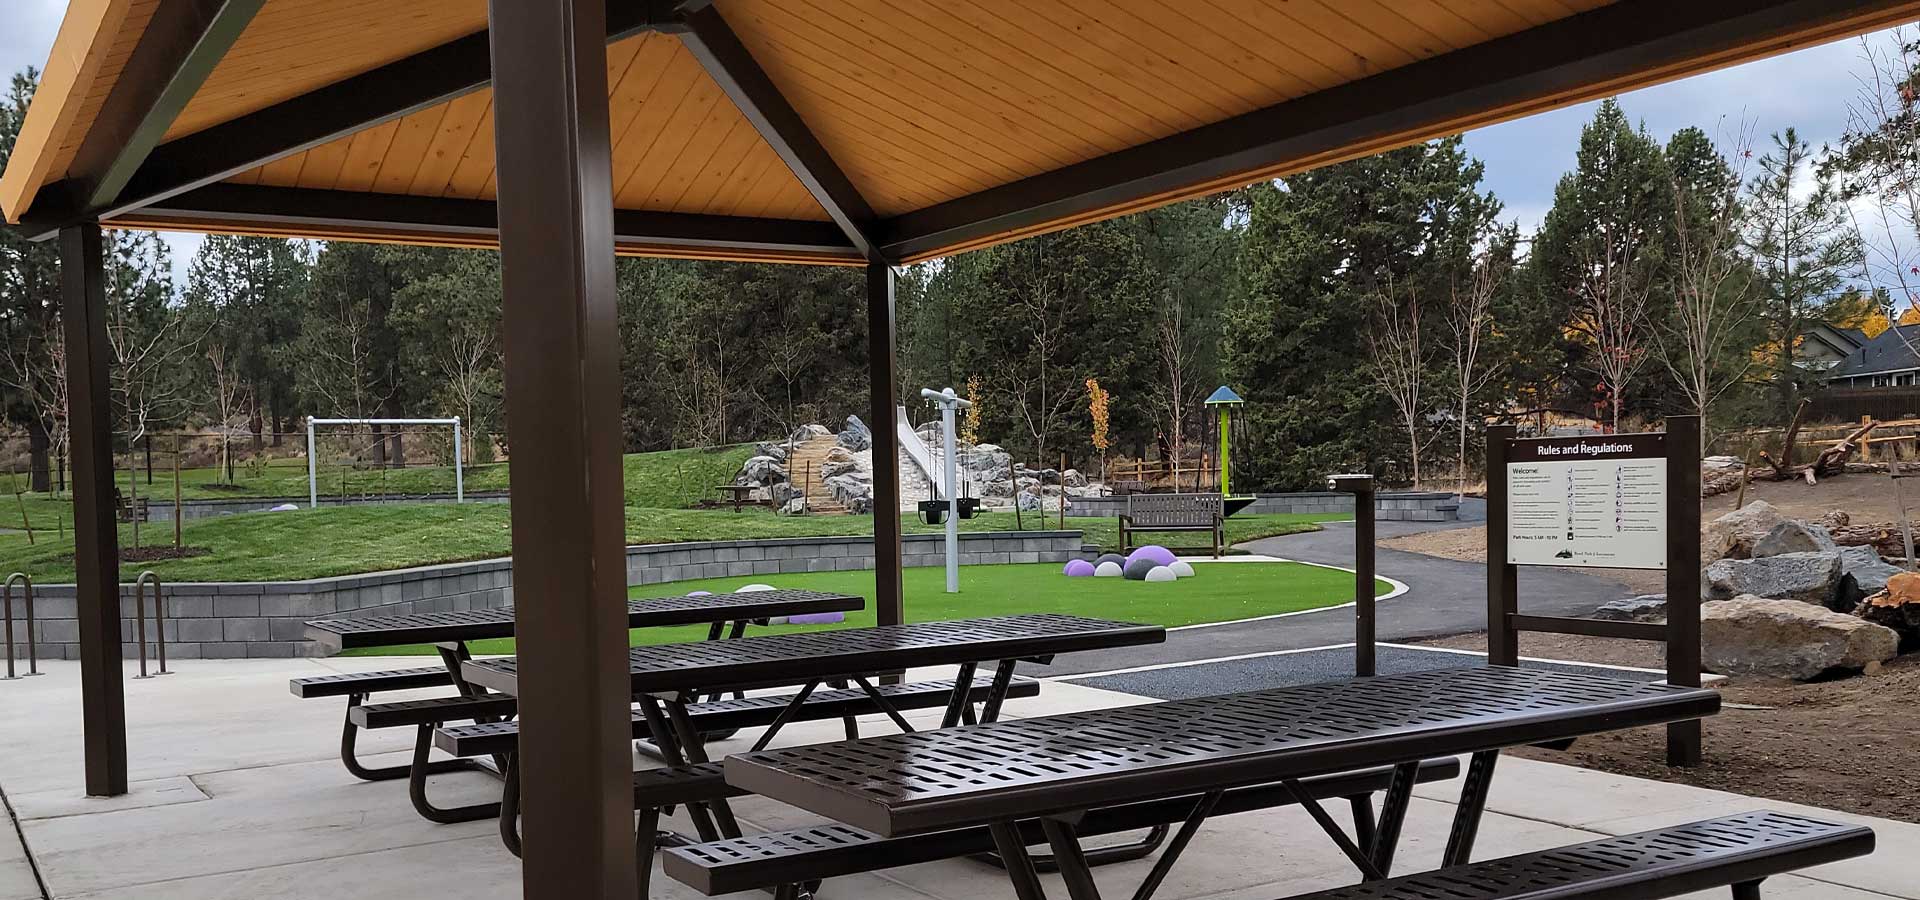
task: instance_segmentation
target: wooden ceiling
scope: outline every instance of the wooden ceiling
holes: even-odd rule
[[[1920,13],[1920,0],[1691,0],[1700,6],[1638,0],[1462,0],[978,0],[717,0],[720,18],[885,231],[903,232],[896,261],[931,257],[1150,206],[1906,20]],[[767,139],[675,27],[632,30],[607,46],[614,199],[619,211],[801,222],[829,220],[817,183],[794,171],[785,145]],[[485,32],[487,0],[265,0],[166,127],[161,146],[296,103],[318,90]],[[495,197],[492,95],[481,83],[214,174],[232,186],[485,202]],[[74,0],[14,160],[0,180],[0,207],[17,222],[45,185],[84,179],[75,156],[164,0]],[[481,230],[318,225],[292,217],[195,215],[134,202],[112,210],[107,223],[468,244],[488,242]],[[1318,137],[1292,148],[1228,151],[1206,166],[1174,165],[1207,139],[1312,127]],[[1056,189],[1047,179],[1092,181],[1118,159],[1139,170],[1143,154],[1169,160],[1165,177],[1137,177],[1123,190]],[[1532,56],[1580,53],[1570,27],[1592,20],[1595,39],[1621,42],[1602,63],[1583,69]],[[635,241],[627,251],[727,256],[710,240],[697,249]],[[1013,193],[1034,194],[1040,214],[993,218]],[[1354,99],[1373,104],[1368,127],[1335,121]],[[1402,121],[1387,120],[1396,90],[1407,97]],[[780,258],[783,251],[758,247],[740,258]],[[791,254],[814,261],[837,253],[816,248]],[[1631,41],[1604,30],[1640,29]]]

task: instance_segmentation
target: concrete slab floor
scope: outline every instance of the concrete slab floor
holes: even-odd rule
[[[128,682],[129,752],[134,783],[127,797],[95,800],[81,796],[78,673],[73,663],[52,662],[46,678],[0,684],[0,790],[9,800],[13,820],[0,823],[0,900],[229,898],[251,900],[417,897],[430,892],[474,898],[519,897],[519,863],[500,846],[491,821],[441,827],[413,813],[402,782],[364,783],[347,774],[336,759],[342,700],[301,701],[287,693],[286,679],[308,675],[433,664],[429,659],[344,658],[319,660],[182,661],[172,678]],[[1920,827],[1526,760],[1502,760],[1475,857],[1483,859],[1756,808],[1773,808],[1871,825],[1879,833],[1879,853],[1767,882],[1769,900],[1920,900],[1920,883],[1904,867],[1920,854]],[[1269,900],[1354,881],[1354,870],[1302,811],[1284,808],[1210,822],[1156,896],[1172,900]],[[952,860],[829,882],[822,896],[874,900],[965,900],[1012,895],[1000,871],[971,860]],[[1421,785],[1408,818],[1397,871],[1433,868],[1444,846],[1458,783]],[[1049,680],[1038,698],[1010,702],[1007,715],[1025,717],[1150,702],[1148,698]],[[734,806],[749,831],[794,827],[819,821],[801,810],[749,797]],[[437,801],[450,804],[497,798],[498,783],[483,773],[455,773],[430,780]],[[1100,868],[1097,877],[1110,896],[1125,896],[1152,865],[1146,860]],[[364,735],[370,764],[403,761],[410,730]],[[836,721],[791,726],[777,744],[840,739]],[[661,875],[654,861],[653,897],[693,898],[697,893]],[[744,750],[755,735],[751,732],[714,746],[715,755]],[[861,719],[865,734],[892,730],[884,715]],[[909,714],[916,726],[938,722],[935,710]],[[913,680],[950,676],[950,669],[910,672]],[[1053,897],[1066,896],[1056,876],[1045,877]],[[1693,895],[1723,900],[1725,890]],[[668,825],[691,832],[684,817]]]

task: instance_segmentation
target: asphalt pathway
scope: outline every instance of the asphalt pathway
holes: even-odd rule
[[[1055,666],[1033,668],[1033,674],[1045,676],[1109,671],[1126,668],[1340,644],[1353,641],[1353,608],[1341,607],[1281,618],[1170,631],[1165,644],[1063,656]],[[1391,642],[1484,630],[1486,618],[1485,565],[1381,548],[1376,552],[1377,573],[1407,583],[1409,591],[1378,605],[1378,640]],[[1520,605],[1525,612],[1549,615],[1584,615],[1603,602],[1631,595],[1629,590],[1616,582],[1570,570],[1523,570],[1519,583]],[[1354,536],[1352,523],[1329,523],[1322,531],[1255,540],[1236,546],[1249,552],[1344,567],[1353,566]],[[1378,538],[1473,525],[1481,512],[1475,505],[1463,509],[1463,521],[1446,523],[1381,522],[1376,530]]]

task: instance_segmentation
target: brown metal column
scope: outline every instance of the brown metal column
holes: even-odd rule
[[[1700,687],[1701,519],[1701,419],[1697,416],[1673,416],[1666,418],[1666,446],[1668,458],[1667,558],[1666,562],[1667,610],[1667,679],[1669,684]],[[1698,720],[1668,724],[1668,764],[1672,766],[1699,766],[1702,755],[1702,723]]]
[[[879,625],[897,624],[903,621],[903,602],[899,475],[898,464],[899,443],[895,428],[897,400],[897,377],[894,277],[891,267],[882,263],[869,263],[866,268],[869,337],[870,427],[872,434],[875,566],[876,592],[874,600]]]
[[[605,40],[605,0],[491,0],[490,13],[506,367],[506,401],[516,499],[511,508],[519,665],[524,897],[632,900],[637,889],[631,803],[630,710],[626,657],[623,484],[621,463],[619,342],[615,296]]]
[[[1515,430],[1512,425],[1489,426],[1486,435],[1487,569],[1489,665],[1518,665],[1518,636],[1509,617],[1517,614],[1517,567],[1507,563],[1506,541],[1509,522],[1506,470],[1507,442],[1513,438]]]
[[[74,518],[77,614],[80,641],[86,794],[90,796],[117,796],[127,792],[127,745],[123,690],[121,614],[112,453],[113,431],[109,377],[110,358],[106,335],[102,232],[96,223],[65,227],[60,234]]]

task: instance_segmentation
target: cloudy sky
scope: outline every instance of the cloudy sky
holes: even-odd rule
[[[1838,137],[1846,123],[1847,105],[1857,91],[1856,77],[1865,70],[1860,42],[1851,39],[1624,95],[1621,101],[1629,117],[1642,122],[1662,141],[1679,128],[1695,124],[1718,136],[1733,136],[1745,128],[1753,130],[1756,154],[1768,145],[1768,134],[1791,126],[1815,146]],[[1487,185],[1507,204],[1506,218],[1518,220],[1524,230],[1536,227],[1549,207],[1555,182],[1571,167],[1580,126],[1592,116],[1591,103],[1475,131],[1467,135],[1468,150],[1486,163]],[[27,65],[43,66],[66,3],[62,0],[0,0],[0,69],[10,73]],[[175,252],[175,272],[183,278],[187,259],[199,241],[191,235],[168,235]],[[1887,32],[1867,38],[1887,45]]]

